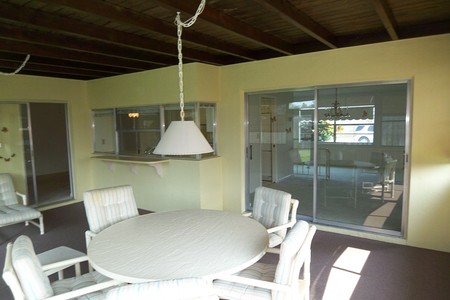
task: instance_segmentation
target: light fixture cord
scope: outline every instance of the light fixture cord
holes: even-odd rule
[[[177,12],[177,17],[176,15],[175,23],[177,27],[177,32],[178,40],[177,38],[178,58],[178,65],[179,87],[180,109],[180,115],[181,121],[184,121],[184,115],[185,117],[184,109],[183,74],[183,63],[182,58],[183,60],[182,49],[182,39],[181,39],[183,27],[189,27],[193,25],[197,19],[197,18],[203,11],[205,6],[206,0],[201,0],[201,2],[194,16],[193,16],[184,22],[182,22],[180,16],[180,12]]]
[[[12,73],[8,73],[0,72],[1,75],[9,76],[10,75],[14,75],[21,71],[24,68],[30,57],[30,55],[28,54],[23,62],[20,67],[13,72]]]

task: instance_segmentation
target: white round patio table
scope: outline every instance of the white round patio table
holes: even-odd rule
[[[251,218],[245,217],[237,213],[214,210],[203,210],[183,210],[146,214],[117,223],[100,232],[90,243],[87,251],[90,263],[99,272],[111,278],[130,283],[193,277],[213,278],[225,274],[232,274],[246,268],[260,259],[265,253],[269,240],[267,230],[259,223]]]

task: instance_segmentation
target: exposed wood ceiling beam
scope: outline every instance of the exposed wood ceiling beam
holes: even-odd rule
[[[68,68],[61,66],[46,66],[44,70],[48,73],[61,74],[83,76],[93,78],[99,78],[103,77],[112,76],[112,74],[100,71],[83,70]],[[7,69],[11,69],[11,73],[19,67],[21,63],[13,62],[6,60],[0,59],[0,68]],[[28,62],[25,66],[20,73],[22,73],[26,70],[27,71],[42,71],[43,69],[41,65],[30,62]]]
[[[397,40],[399,39],[398,28],[397,23],[391,10],[386,0],[371,0],[371,2],[388,33],[392,40]]]
[[[335,37],[334,38],[333,34],[312,19],[307,15],[295,8],[289,1],[283,0],[255,0],[268,9],[279,15],[283,19],[287,21],[309,35],[327,46],[331,48],[338,48]]]
[[[117,75],[134,72],[134,70],[125,68],[108,66],[82,62],[78,61],[72,61],[60,59],[50,58],[36,56],[32,55],[27,63],[33,63],[36,65],[41,65],[45,69],[46,66],[64,66],[64,67],[78,70],[82,70],[95,71],[100,70],[105,73],[112,75]],[[0,51],[0,58],[4,60],[15,62],[21,64],[24,60],[26,56],[25,54],[19,54],[4,52]]]
[[[206,5],[202,13],[199,17],[213,25],[218,26],[229,31],[246,38],[252,41],[279,52],[288,55],[295,54],[295,47],[276,37],[266,33],[259,29],[249,25],[207,5]],[[168,7],[173,10],[183,12],[193,16],[198,8],[199,1],[187,0],[180,1],[176,0],[154,0],[162,6]]]
[[[119,58],[115,58],[87,52],[82,52],[60,48],[55,48],[50,46],[27,43],[4,39],[0,38],[0,51],[7,51],[17,53],[27,54],[51,58],[63,59],[65,60],[78,61],[116,67],[116,66],[129,69],[136,71],[140,71],[158,68],[160,66],[158,65]]]
[[[103,1],[93,0],[47,0],[46,3],[50,2],[54,4],[72,8],[87,13],[103,17],[116,22],[155,32],[169,37],[176,38],[176,26],[172,23],[165,22],[151,16],[129,10],[117,5],[109,4]],[[183,40],[199,45],[215,49],[222,52],[249,60],[256,60],[256,57],[246,48],[220,40],[215,37],[189,31],[183,31]]]
[[[37,12],[28,8],[10,4],[0,3],[0,19],[4,19],[17,22],[62,32],[70,33],[122,45],[123,46],[137,48],[162,54],[177,57],[176,47],[170,44],[161,41],[123,32],[116,30],[95,25],[79,21],[65,17],[65,18],[42,12]],[[206,52],[193,49],[189,49],[185,47],[182,54],[187,58],[197,61],[215,64],[222,64],[221,59]]]
[[[14,40],[21,41],[25,40],[32,43],[64,48],[116,57],[149,63],[162,66],[173,65],[177,63],[175,58],[171,58],[166,56],[157,55],[153,53],[132,48],[126,48],[121,46],[108,44],[106,43],[94,40],[89,40],[77,37],[58,34],[45,33],[35,30],[31,30],[0,23],[0,36]]]

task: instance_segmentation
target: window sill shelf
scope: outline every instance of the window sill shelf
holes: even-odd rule
[[[130,165],[129,166],[132,173],[136,174],[137,172],[136,165],[147,165],[153,167],[159,177],[162,177],[163,165],[169,163],[170,159],[157,159],[137,157],[108,155],[106,156],[93,156],[92,158],[101,160],[109,163],[110,170],[114,170],[117,163]]]

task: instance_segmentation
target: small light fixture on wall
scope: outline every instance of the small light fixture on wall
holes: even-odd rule
[[[209,153],[214,151],[195,123],[192,121],[185,121],[184,104],[183,81],[182,41],[181,37],[183,27],[189,27],[194,24],[197,18],[203,11],[206,0],[202,0],[197,10],[196,14],[185,22],[181,21],[179,12],[177,13],[176,20],[178,41],[177,39],[178,57],[179,93],[180,107],[180,115],[181,121],[172,121],[153,152],[154,154],[167,155],[191,155]]]

